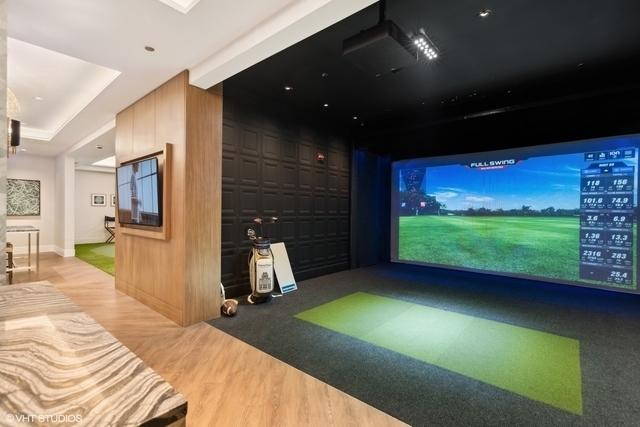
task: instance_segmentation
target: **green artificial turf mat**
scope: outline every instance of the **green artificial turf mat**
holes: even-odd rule
[[[561,336],[503,323],[362,292],[358,292],[297,314],[297,318],[460,374],[578,415],[582,415],[582,394],[579,341]]]
[[[115,244],[111,243],[97,243],[95,244],[81,244],[75,245],[75,255],[80,259],[114,276],[115,268]]]

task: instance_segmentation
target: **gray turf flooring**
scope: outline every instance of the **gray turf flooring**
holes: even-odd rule
[[[342,272],[301,282],[298,291],[259,306],[240,306],[236,318],[222,318],[209,322],[214,326],[335,387],[412,425],[510,425],[557,425],[640,426],[640,296],[607,292],[589,289],[393,264]],[[425,363],[294,318],[297,313],[357,291],[363,291],[552,333],[580,340],[584,415],[578,416]]]

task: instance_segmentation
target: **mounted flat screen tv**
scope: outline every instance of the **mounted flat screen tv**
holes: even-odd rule
[[[158,227],[162,226],[162,196],[161,181],[159,173],[159,166],[157,156],[124,164],[117,168],[118,214],[118,219],[121,224],[127,224]]]
[[[640,134],[500,151],[398,161],[393,164],[391,261],[511,276],[634,293],[640,293],[638,285],[638,215]]]

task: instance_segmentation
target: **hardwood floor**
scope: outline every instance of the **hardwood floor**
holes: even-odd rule
[[[204,323],[182,328],[140,303],[115,289],[113,277],[76,258],[62,258],[54,254],[42,254],[40,273],[15,273],[14,283],[43,280],[51,282],[185,396],[188,402],[187,426],[307,426],[388,426],[405,425],[396,419],[294,368],[227,334]]]

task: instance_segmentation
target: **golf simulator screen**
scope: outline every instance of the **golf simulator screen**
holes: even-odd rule
[[[638,209],[638,158],[640,147],[640,135],[634,135],[490,152],[408,160],[395,162],[392,169],[391,248],[391,261],[481,272],[612,290],[638,293],[638,246],[637,231]]]

